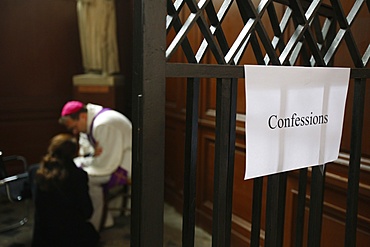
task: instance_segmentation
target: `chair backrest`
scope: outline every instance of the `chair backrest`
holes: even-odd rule
[[[30,196],[34,199],[35,192],[36,190],[35,177],[36,173],[40,166],[40,164],[38,163],[30,165],[30,166],[28,170],[28,174],[29,178],[28,177],[29,184],[30,194],[31,192]]]
[[[0,233],[6,232],[8,231],[24,225],[28,220],[29,212],[29,203],[17,203],[29,198],[31,194],[29,187],[27,167],[27,160],[22,156],[13,155],[4,157],[0,150],[0,195],[1,199],[0,222]],[[20,162],[22,165],[22,170],[18,167]],[[12,166],[15,164],[16,167]]]
[[[2,179],[6,177],[7,177],[7,173],[5,167],[5,165],[3,160],[2,151],[0,151],[0,179]]]
[[[28,169],[27,161],[23,156],[17,155],[3,156],[1,150],[0,152],[0,195],[6,195],[9,200],[13,202],[20,201],[31,196],[30,182],[29,181],[27,167]]]

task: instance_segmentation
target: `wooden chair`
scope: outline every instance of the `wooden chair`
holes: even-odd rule
[[[127,178],[127,171],[121,168],[119,168],[116,172],[112,174],[111,179],[108,183],[104,185],[104,210],[101,225],[102,230],[107,216],[108,211],[119,212],[119,214],[125,213],[125,215],[129,215],[131,211],[131,178]],[[109,205],[111,201],[118,198],[122,198],[122,202],[120,207],[113,207]]]
[[[115,187],[110,189],[105,195],[105,203],[107,206],[107,210],[115,211],[119,211],[122,213],[130,213],[131,209],[130,205],[131,193],[131,180],[132,179],[128,178],[127,183],[123,185],[119,185]],[[122,203],[122,207],[117,208],[111,207],[108,206],[109,202],[118,197],[122,197],[123,201]]]

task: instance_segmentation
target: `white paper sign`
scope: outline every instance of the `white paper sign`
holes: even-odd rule
[[[246,166],[245,179],[253,178],[326,163],[337,159],[341,140],[344,112],[350,72],[350,68],[334,68],[266,66],[245,65],[246,113]]]

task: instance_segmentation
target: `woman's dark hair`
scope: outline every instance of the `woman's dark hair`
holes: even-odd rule
[[[37,171],[35,176],[36,182],[42,190],[52,190],[61,186],[62,186],[64,180],[68,175],[68,167],[66,167],[66,164],[70,164],[75,156],[77,155],[78,150],[78,146],[77,139],[73,136],[69,134],[58,134],[52,138],[50,144],[48,148],[48,152],[43,158],[41,162],[40,167]]]

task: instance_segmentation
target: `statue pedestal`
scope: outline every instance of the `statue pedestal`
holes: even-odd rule
[[[73,93],[74,99],[78,100],[85,103],[93,103],[97,104],[117,110],[124,113],[126,104],[125,102],[126,96],[130,94],[130,92],[125,93],[124,86],[124,77],[121,75],[110,75],[88,74],[84,74],[80,75],[73,76],[73,84],[74,88]]]

